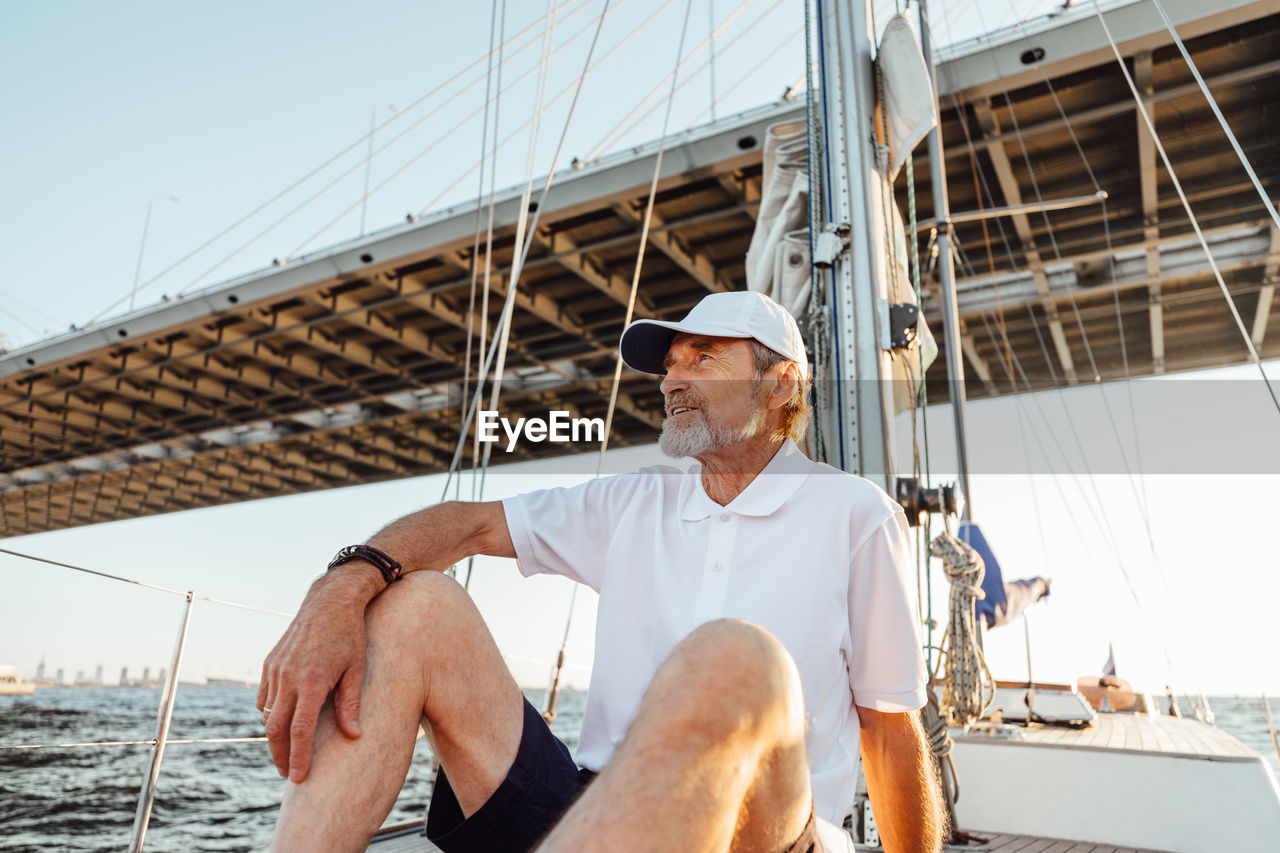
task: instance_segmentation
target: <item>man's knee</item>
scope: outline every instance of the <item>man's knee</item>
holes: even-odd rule
[[[735,710],[740,722],[756,722],[803,731],[803,698],[797,667],[785,646],[767,630],[743,620],[719,619],[701,625],[687,636],[672,653],[667,662],[689,692],[691,709],[704,709],[709,715],[722,714],[726,706]]]
[[[421,633],[424,626],[462,628],[480,618],[470,597],[460,584],[446,575],[432,571],[420,571],[406,575],[391,585],[371,603],[367,611],[366,620],[370,632],[388,631],[397,632],[412,631],[414,635]],[[439,636],[448,632],[432,630],[431,634]]]

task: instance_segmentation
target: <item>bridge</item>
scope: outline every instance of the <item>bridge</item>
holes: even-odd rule
[[[476,354],[466,343],[481,314],[469,315],[476,206],[473,201],[0,356],[0,537],[446,471],[459,436],[463,388],[474,381]],[[952,211],[960,213],[1108,193],[1107,203],[957,223],[962,346],[971,397],[1246,363],[1247,349],[1093,12],[1077,10],[947,50],[939,65],[939,94]],[[576,417],[604,416],[657,143],[611,155],[557,177],[541,206],[528,263],[518,285],[502,407],[508,415],[564,410]],[[1167,31],[1149,2],[1110,6],[1105,14],[1261,357],[1280,358],[1280,335],[1267,335],[1280,265],[1280,237]],[[669,139],[635,311],[645,317],[677,318],[707,293],[745,288],[744,260],[761,195],[761,148],[767,126],[804,117],[803,102],[783,101]],[[1280,0],[1164,0],[1184,41],[1272,198],[1279,184]],[[622,380],[610,446],[652,442],[661,424],[661,403],[653,377],[628,372]],[[493,329],[509,284],[520,190],[498,195],[491,262],[495,276],[487,323]],[[933,215],[924,146],[915,160],[919,211]],[[936,335],[942,332],[935,286],[927,281],[923,311]],[[946,399],[945,368],[939,362],[928,372],[929,399]],[[567,450],[564,445],[526,444],[514,457],[533,458]],[[905,212],[907,188],[900,179],[897,191]]]

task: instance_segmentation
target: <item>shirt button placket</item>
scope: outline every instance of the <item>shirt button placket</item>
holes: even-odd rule
[[[699,624],[723,616],[728,586],[729,563],[737,526],[732,523],[735,518],[734,513],[724,512],[717,516],[710,532],[697,611]]]

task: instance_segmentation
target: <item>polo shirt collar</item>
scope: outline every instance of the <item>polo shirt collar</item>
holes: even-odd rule
[[[688,492],[681,508],[680,516],[683,521],[699,521],[721,512],[730,512],[740,515],[764,517],[776,512],[798,489],[814,465],[791,439],[787,439],[766,466],[736,498],[724,507],[710,498],[703,489],[700,464],[696,464],[688,471],[693,477],[693,486]],[[782,477],[774,475],[791,475]]]

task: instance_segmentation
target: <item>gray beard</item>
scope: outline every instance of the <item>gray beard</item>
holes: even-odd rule
[[[662,432],[659,439],[659,447],[664,454],[672,458],[694,457],[726,447],[756,435],[764,427],[764,413],[760,410],[755,411],[747,422],[736,428],[713,426],[708,422],[704,410],[698,409],[697,417],[684,424],[675,425],[670,417],[664,419]]]

